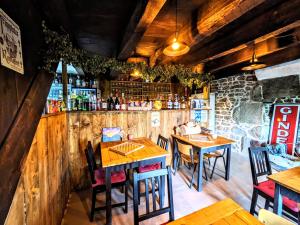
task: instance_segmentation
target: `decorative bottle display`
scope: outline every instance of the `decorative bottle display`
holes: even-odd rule
[[[178,100],[178,96],[179,95],[175,94],[173,108],[176,109],[180,109],[180,102]]]
[[[167,105],[167,109],[172,109],[173,108],[172,95],[169,95]]]

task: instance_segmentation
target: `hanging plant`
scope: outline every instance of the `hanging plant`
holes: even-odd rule
[[[72,43],[69,34],[65,33],[60,33],[50,30],[43,20],[42,25],[46,47],[43,52],[43,69],[51,73],[55,73],[54,66],[57,63],[62,60],[67,64],[71,64],[82,69],[85,72],[95,76],[102,74],[109,70],[116,71],[127,74],[132,72],[134,69],[138,69],[141,73],[143,79],[151,82],[158,78],[164,82],[169,82],[174,75],[184,86],[192,87],[194,85],[199,88],[207,84],[212,78],[211,74],[193,72],[193,68],[191,67],[180,64],[169,64],[159,65],[152,67],[149,66],[145,63],[140,63],[136,64],[123,61],[119,61],[114,58],[109,58],[94,54],[93,55],[84,50],[75,48]]]

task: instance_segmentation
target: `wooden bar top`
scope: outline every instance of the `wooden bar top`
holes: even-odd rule
[[[186,143],[202,149],[205,148],[215,147],[218,146],[230,144],[234,143],[236,141],[220,136],[219,135],[216,139],[212,139],[211,137],[210,141],[199,141],[191,140],[190,135],[182,135],[184,136],[176,135],[172,134],[172,136]],[[205,136],[209,137],[209,135],[202,135]]]
[[[268,176],[268,180],[269,179],[283,186],[288,189],[292,190],[297,193],[300,194],[300,167],[296,167],[284,171],[273,174]]]
[[[144,145],[144,147],[143,148],[124,156],[115,152],[111,151],[109,148],[124,142],[126,141],[108,142],[101,143],[101,155],[102,165],[104,168],[114,166],[121,165],[134,162],[161,157],[170,155],[169,154],[166,150],[165,150],[160,147],[147,138],[137,138],[129,141],[137,143]]]
[[[212,205],[197,211],[193,213],[178,219],[167,224],[170,225],[209,225],[213,224],[224,225],[235,225],[239,224],[248,225],[262,225],[262,223],[260,222],[253,216],[230,198],[226,199],[218,202]]]

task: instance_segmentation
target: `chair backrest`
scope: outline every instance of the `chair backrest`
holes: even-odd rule
[[[256,185],[258,185],[258,177],[272,174],[272,171],[269,159],[268,150],[266,147],[250,147],[249,150],[249,154],[251,170],[253,182]]]
[[[97,168],[96,159],[95,161],[94,153],[91,143],[88,143],[86,150],[85,148],[85,153],[88,165],[88,167],[92,183],[94,184],[96,182],[95,179],[94,172]]]
[[[194,155],[193,146],[191,145],[189,145],[182,143],[177,139],[176,138],[176,142],[178,153],[181,154],[186,155],[190,157],[192,163],[194,163]]]
[[[134,224],[137,225],[142,221],[165,213],[169,213],[169,221],[174,221],[174,212],[173,199],[172,184],[171,171],[169,166],[165,169],[161,169],[143,173],[134,173],[133,177],[134,199]],[[146,213],[140,215],[139,212],[138,193],[141,189],[137,187],[140,183],[145,184],[146,209]],[[164,208],[163,193],[163,181],[167,178],[168,205]],[[156,192],[158,192],[158,197],[159,203],[157,203],[157,197]],[[152,207],[150,207],[150,201],[152,198]],[[149,194],[149,190],[152,192]]]
[[[168,150],[169,140],[161,135],[159,134],[157,141],[157,145],[166,150]]]
[[[121,134],[121,128],[119,127],[104,127],[106,128],[102,128],[102,142],[119,141],[123,140],[122,139]]]
[[[260,209],[259,211],[258,218],[259,221],[266,225],[292,225],[295,224],[291,222],[282,217],[279,216],[269,211],[264,209]]]

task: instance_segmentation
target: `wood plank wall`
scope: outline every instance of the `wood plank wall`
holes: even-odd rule
[[[6,219],[5,225],[56,225],[60,224],[68,199],[71,188],[69,169],[69,163],[67,125],[67,114],[63,113],[51,116],[41,118],[27,157],[21,168],[22,174],[19,181],[9,213]]]
[[[52,82],[53,76],[39,71],[37,67],[41,65],[41,51],[43,43],[43,38],[41,28],[41,13],[38,8],[36,2],[29,0],[1,0],[0,7],[19,25],[21,32],[24,69],[24,75],[19,74],[11,70],[0,65],[0,160],[0,224],[4,224],[6,217],[17,187],[21,173],[20,169],[20,165],[26,157],[36,130]]]
[[[104,127],[120,127],[124,130],[125,134],[132,134],[136,137],[150,137],[155,143],[159,134],[169,138],[173,131],[175,126],[179,125],[188,121],[190,117],[190,110],[160,110],[160,126],[156,128],[151,127],[151,112],[98,112],[94,113],[86,112],[74,112],[68,113],[69,133],[68,131],[69,137],[70,167],[70,171],[72,186],[75,189],[81,189],[89,185],[88,174],[86,166],[86,160],[84,150],[88,141],[92,141],[94,149],[101,140],[101,129]]]

